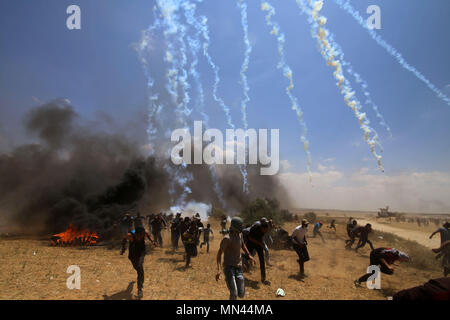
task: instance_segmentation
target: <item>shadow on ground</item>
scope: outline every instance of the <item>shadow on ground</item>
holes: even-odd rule
[[[103,295],[104,300],[134,300],[133,293],[132,295],[133,287],[135,282],[133,281],[129,283],[127,288],[124,290],[116,293],[109,296],[105,295]]]

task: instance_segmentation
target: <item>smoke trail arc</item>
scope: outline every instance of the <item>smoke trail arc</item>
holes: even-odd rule
[[[450,99],[429,80],[420,72],[413,66],[406,61],[403,57],[401,53],[391,45],[383,39],[373,30],[369,29],[365,22],[365,21],[357,10],[353,8],[348,0],[334,0],[339,7],[351,15],[363,28],[367,30],[370,36],[383,48],[393,57],[394,57],[401,66],[412,73],[420,80],[425,83],[427,87],[431,90],[442,100],[450,106]]]
[[[309,6],[305,3],[305,0],[296,0],[299,8],[309,16],[308,22],[310,23],[313,38],[317,38],[319,47],[321,49],[321,53],[326,62],[335,69],[334,76],[337,81],[337,85],[344,98],[345,103],[352,109],[359,123],[360,127],[364,133],[364,138],[367,144],[369,145],[372,155],[376,158],[379,169],[384,173],[384,169],[381,164],[382,157],[376,153],[375,146],[380,144],[378,140],[378,135],[374,129],[370,127],[370,122],[366,114],[361,112],[361,104],[355,96],[355,92],[348,81],[343,74],[342,64],[338,57],[336,57],[336,48],[332,46],[332,43],[329,38],[329,31],[324,27],[327,21],[326,17],[319,14],[323,6],[323,1],[321,0],[316,1],[308,0]],[[371,134],[373,135],[371,139]]]
[[[296,97],[291,93],[294,87],[293,76],[293,71],[287,63],[285,57],[284,49],[285,39],[285,35],[281,31],[279,25],[271,19],[275,14],[275,9],[269,2],[262,0],[261,3],[261,10],[268,12],[265,18],[266,19],[266,23],[271,29],[270,33],[277,38],[278,46],[278,51],[280,59],[277,68],[281,69],[284,76],[288,79],[289,83],[288,87],[286,89],[286,93],[289,98],[292,105],[292,110],[296,111],[297,118],[302,128],[301,142],[303,143],[303,147],[307,157],[307,170],[309,177],[309,181],[312,182],[311,163],[311,155],[309,149],[309,142],[306,137],[307,131],[307,127],[303,117],[303,112]]]
[[[192,10],[193,8],[189,1],[183,1],[187,3],[185,7],[190,10],[186,10],[186,18],[187,22],[191,25],[202,35],[203,41],[203,54],[212,70],[214,75],[214,79],[213,90],[212,94],[214,99],[221,107],[225,114],[228,126],[232,129],[236,129],[232,119],[231,112],[230,108],[226,105],[223,99],[219,97],[217,92],[220,83],[219,68],[214,62],[209,52],[209,48],[211,42],[209,34],[209,29],[207,23],[207,19],[204,15],[197,18],[194,11]],[[239,164],[239,169],[241,174],[243,178],[243,192],[247,193],[249,192],[248,175],[247,171],[245,167]],[[203,2],[203,0],[198,0],[199,3]]]

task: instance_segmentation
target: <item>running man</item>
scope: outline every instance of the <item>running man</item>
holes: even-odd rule
[[[266,280],[266,272],[264,254],[265,243],[264,243],[263,239],[265,235],[268,231],[269,225],[265,219],[264,221],[257,221],[250,227],[246,229],[249,231],[244,234],[244,241],[247,248],[249,252],[254,255],[255,250],[258,255],[259,261],[260,263],[261,281],[264,284],[269,286],[270,282]],[[250,257],[246,256],[244,257],[247,259]]]
[[[134,233],[128,233],[129,249],[129,253],[128,258],[131,262],[134,268],[137,272],[138,299],[142,299],[143,295],[144,271],[143,263],[146,253],[145,238],[148,238],[149,241],[156,246],[156,244],[151,238],[147,232],[146,232],[144,227],[137,227]]]
[[[120,253],[122,256],[124,252],[125,252],[128,239],[128,234],[132,232],[134,228],[134,219],[130,214],[126,213],[125,213],[124,217],[120,219],[120,228],[122,239],[122,245]]]
[[[327,227],[330,229],[334,229],[335,233],[336,231],[335,220],[331,220],[330,226]]]
[[[407,254],[398,250],[394,248],[386,248],[383,247],[372,250],[370,254],[370,265],[379,266],[381,272],[388,275],[392,275],[394,272],[394,268],[392,265],[398,266],[395,263],[397,260],[403,262],[407,262],[410,260]],[[354,281],[355,287],[361,287],[361,282],[366,282],[375,272],[371,273],[367,273],[359,278],[359,279]]]
[[[320,236],[324,244],[325,242],[324,238],[320,231],[320,227],[321,229],[323,225],[324,224],[320,221],[318,222],[314,225],[313,232],[313,236],[315,239],[316,235],[319,235]]]
[[[221,269],[220,271],[222,253],[224,256],[223,267],[223,271],[225,275],[225,278],[230,294],[229,300],[236,300],[238,297],[243,298],[245,294],[245,286],[242,265],[241,249],[251,260],[253,264],[257,262],[255,260],[250,254],[242,238],[241,234],[243,227],[243,222],[241,218],[237,217],[233,217],[231,221],[230,231],[222,240],[217,255],[217,268],[216,281],[220,280]]]
[[[196,257],[198,253],[197,248],[198,241],[199,235],[199,230],[196,221],[192,221],[189,226],[188,230],[187,231],[183,233],[182,238],[183,243],[185,247],[186,256],[186,263],[185,268],[189,268],[191,260],[192,257]]]
[[[357,222],[358,221],[354,220],[349,224],[347,224],[347,233],[350,239],[346,240],[345,241],[346,245],[345,248],[350,250],[355,241],[356,236],[354,232],[353,231],[357,229]]]
[[[298,261],[300,269],[299,273],[300,277],[305,277],[304,267],[304,263],[310,260],[309,254],[307,248],[306,234],[307,234],[309,222],[305,219],[303,219],[302,224],[296,227],[293,232],[291,237],[294,249],[299,257]]]
[[[369,235],[372,231],[371,224],[366,224],[366,226],[356,228],[353,232],[357,238],[358,236],[359,240],[355,250],[356,253],[360,247],[361,248],[364,247],[367,242],[370,246],[371,250],[375,250],[374,249],[372,242],[368,239]]]
[[[150,221],[153,238],[158,242],[160,247],[163,247],[163,241],[162,237],[161,232],[163,228],[167,228],[167,225],[165,221],[162,216],[162,212],[154,217],[152,221]]]
[[[210,238],[210,234],[213,234],[213,232],[211,228],[211,226],[208,222],[206,229],[203,230],[203,241],[200,245],[200,248],[202,248],[202,246],[206,244],[207,248],[207,253],[209,253],[209,246],[210,246],[209,242]]]
[[[440,233],[441,246],[444,242],[450,240],[450,222],[445,222],[442,227],[439,228],[434,232],[430,235],[429,239],[432,239],[435,234]]]

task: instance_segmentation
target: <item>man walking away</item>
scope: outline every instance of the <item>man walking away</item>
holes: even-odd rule
[[[150,237],[143,227],[137,227],[134,234],[130,233],[128,234],[129,246],[129,253],[128,258],[131,262],[134,268],[137,272],[138,299],[142,299],[143,295],[144,271],[143,265],[145,257],[146,252],[145,243],[145,238],[147,237],[149,241],[156,245],[154,241]]]
[[[371,250],[374,250],[374,248],[371,241],[368,238],[372,230],[371,228],[371,224],[366,224],[366,226],[364,227],[359,227],[357,228],[353,231],[356,237],[360,236],[359,237],[359,239],[356,249],[355,247],[355,252],[357,252],[359,248],[360,248],[364,247],[367,242],[370,246]]]
[[[178,244],[180,236],[180,225],[182,220],[181,217],[181,213],[177,213],[175,218],[172,221],[170,229],[171,231],[171,237],[172,245],[174,252],[177,248],[178,250]]]
[[[213,234],[213,232],[211,228],[211,226],[208,222],[206,229],[203,230],[203,241],[200,245],[200,248],[202,248],[202,246],[206,244],[207,248],[207,253],[209,253],[209,249],[210,243],[209,245],[210,238],[210,234]]]
[[[253,263],[256,263],[255,259],[251,256],[242,238],[241,234],[243,226],[243,222],[241,218],[237,217],[233,217],[231,221],[230,231],[222,240],[217,255],[217,268],[216,281],[219,281],[221,272],[220,270],[222,253],[224,256],[223,269],[225,276],[226,283],[230,293],[229,300],[235,300],[239,297],[243,298],[245,294],[245,285],[242,267],[241,248]]]
[[[388,275],[392,275],[394,273],[394,269],[392,265],[396,265],[395,261],[407,262],[410,260],[407,254],[398,250],[394,248],[385,248],[383,247],[372,250],[370,254],[370,265],[379,266],[381,272]],[[366,282],[375,272],[371,273],[368,273],[362,276],[357,280],[353,281],[356,287],[361,287],[361,282]]]
[[[196,257],[198,253],[197,251],[197,247],[199,232],[197,225],[195,221],[192,221],[187,231],[183,233],[182,238],[183,243],[185,247],[186,256],[186,263],[185,268],[188,268],[190,266],[190,262],[192,257]]]
[[[244,239],[247,249],[253,256],[255,251],[257,252],[260,264],[261,282],[266,285],[270,285],[270,282],[266,280],[266,274],[264,254],[264,249],[265,245],[263,239],[264,236],[268,231],[269,226],[267,221],[257,221],[249,228],[248,236]],[[245,256],[246,259],[249,259],[249,256]]]
[[[152,234],[156,242],[157,241],[159,243],[160,247],[163,247],[163,241],[161,233],[162,229],[167,227],[166,224],[166,223],[162,217],[162,214],[157,214],[151,222],[152,230]]]
[[[304,267],[304,263],[310,260],[309,254],[307,248],[306,234],[309,222],[305,219],[303,219],[302,224],[296,227],[293,232],[291,237],[292,239],[293,247],[299,257],[298,261],[300,269],[300,274],[299,272],[300,277],[305,277]]]

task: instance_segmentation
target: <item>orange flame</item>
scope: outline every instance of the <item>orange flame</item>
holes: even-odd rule
[[[54,246],[60,245],[65,246],[88,246],[96,244],[99,240],[99,236],[94,232],[89,231],[85,230],[79,230],[70,224],[66,231],[61,233],[56,234],[51,237],[51,241]]]

